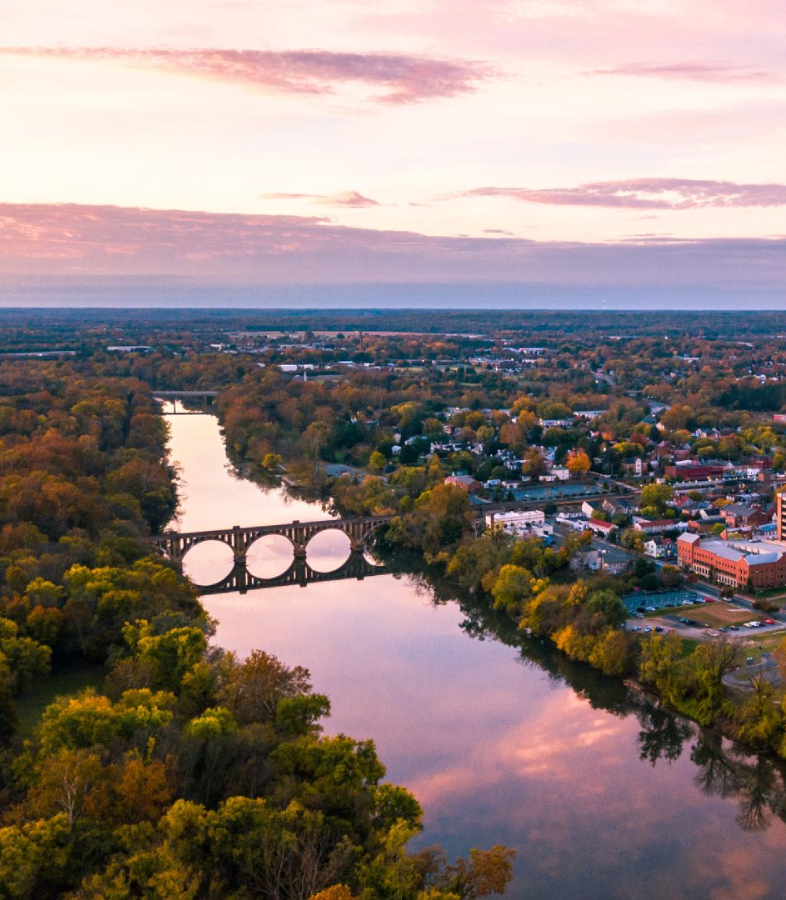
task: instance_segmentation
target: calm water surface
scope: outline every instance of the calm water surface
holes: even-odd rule
[[[242,655],[257,647],[310,669],[315,689],[330,696],[333,710],[325,731],[374,739],[391,780],[411,788],[425,809],[425,831],[418,846],[440,843],[453,856],[500,842],[517,849],[516,878],[507,895],[514,898],[711,898],[715,900],[756,900],[786,897],[786,827],[780,817],[786,807],[781,774],[770,760],[745,756],[734,747],[662,713],[634,704],[620,686],[568,661],[538,642],[518,646],[510,625],[464,603],[439,601],[416,577],[384,575],[360,581],[350,580],[205,597],[203,602],[218,624],[215,642]],[[170,416],[172,457],[182,466],[183,500],[178,525],[183,531],[326,518],[319,504],[289,499],[281,489],[266,490],[232,475],[215,418],[210,416]],[[220,580],[232,564],[225,547],[200,544],[186,557],[185,568],[200,584]],[[333,534],[309,549],[309,561],[324,569],[337,568],[348,551],[344,537]],[[272,575],[289,565],[290,549],[273,543],[257,549],[251,565],[261,575]]]

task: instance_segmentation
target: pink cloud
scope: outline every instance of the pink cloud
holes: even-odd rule
[[[513,284],[547,287],[616,287],[636,291],[652,288],[670,290],[699,285],[722,289],[786,291],[786,239],[679,240],[667,237],[645,236],[609,244],[534,241],[504,236],[472,237],[432,236],[411,232],[337,226],[322,217],[227,214],[102,206],[0,204],[0,285],[15,287],[34,281],[55,287],[70,284],[84,272],[110,286],[128,279],[146,279],[157,291],[179,283],[199,287],[330,285],[427,284],[476,285]]]
[[[288,200],[307,200],[323,205],[350,208],[359,208],[378,207],[380,203],[353,190],[330,195],[299,193],[288,193],[284,192],[266,193],[259,196],[263,199]]]
[[[223,49],[173,49],[165,48],[127,49],[111,47],[0,47],[0,55],[51,58],[96,62],[117,61],[131,65],[251,85],[282,93],[323,95],[334,93],[337,86],[347,83],[359,83],[383,92],[375,98],[389,104],[403,104],[432,99],[447,98],[474,91],[478,83],[492,73],[487,66],[471,61],[438,59],[414,55],[378,53],[339,53],[322,50],[270,51]]]
[[[786,205],[786,185],[773,183],[765,184],[741,184],[724,181],[665,178],[642,178],[616,181],[588,183],[577,187],[537,189],[506,187],[484,187],[461,193],[461,197],[503,197],[529,203],[563,206],[587,206],[632,209],[686,210],[713,207],[769,207]]]
[[[781,80],[772,73],[742,65],[720,62],[687,61],[674,63],[657,64],[631,63],[616,67],[585,72],[586,75],[609,75],[642,77],[672,80],[685,80],[718,83],[726,83],[743,81],[754,82]]]

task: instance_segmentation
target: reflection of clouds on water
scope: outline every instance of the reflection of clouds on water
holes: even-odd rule
[[[285,572],[290,566],[294,557],[294,549],[292,544],[285,536],[272,534],[258,538],[249,548],[246,555],[246,563],[249,573],[261,578],[273,578]]]
[[[205,586],[215,584],[231,572],[234,564],[234,553],[227,543],[215,540],[208,540],[196,545],[187,552],[183,558],[183,571],[195,584]]]
[[[308,565],[315,571],[324,573],[333,571],[339,568],[348,560],[351,550],[351,543],[347,535],[340,531],[331,529],[316,534],[309,542],[306,549],[306,557]]]

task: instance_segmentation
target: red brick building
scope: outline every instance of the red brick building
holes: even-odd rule
[[[679,563],[707,580],[733,587],[744,588],[750,585],[755,591],[786,586],[786,553],[773,550],[762,552],[750,552],[748,548],[742,548],[717,540],[704,540],[696,534],[683,534],[677,542]]]
[[[665,467],[665,477],[672,479],[676,479],[680,478],[686,481],[697,481],[722,478],[727,470],[726,466],[720,465],[686,464],[688,465],[670,465]]]

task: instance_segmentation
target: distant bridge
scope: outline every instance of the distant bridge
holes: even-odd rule
[[[210,406],[219,392],[214,390],[191,390],[167,391],[153,390],[153,398],[165,401],[171,401],[173,407],[172,414],[178,414],[177,402],[190,400],[203,402]]]
[[[209,541],[216,541],[226,544],[233,551],[234,565],[232,572],[219,582],[204,589],[204,593],[222,593],[230,590],[244,592],[251,588],[279,586],[290,584],[306,584],[343,578],[360,578],[384,572],[384,567],[375,566],[366,560],[363,551],[369,537],[380,527],[390,522],[393,516],[368,516],[366,517],[340,518],[302,523],[298,520],[284,524],[218,529],[184,533],[169,531],[152,537],[151,542],[174,561],[181,562],[186,553],[196,545]],[[273,578],[261,578],[248,571],[247,553],[256,540],[270,535],[282,536],[292,543],[294,559],[287,571]],[[307,547],[313,537],[325,531],[339,531],[349,538],[351,551],[347,561],[335,570],[326,574],[313,569],[307,563]]]

